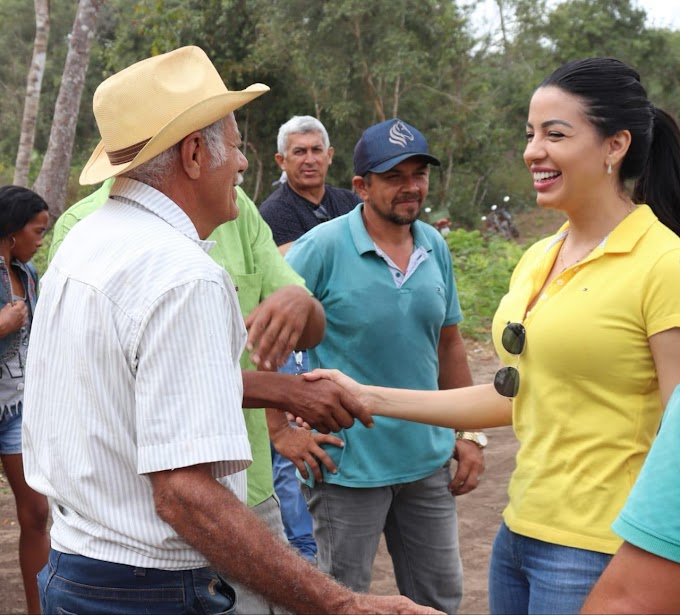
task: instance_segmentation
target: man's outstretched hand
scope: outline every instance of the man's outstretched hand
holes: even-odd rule
[[[274,408],[289,412],[295,417],[299,417],[311,427],[324,434],[351,427],[356,419],[367,427],[372,427],[374,422],[364,403],[347,390],[332,380],[324,377],[307,378],[307,374],[300,376],[268,372],[243,371],[244,398],[243,403],[244,408]]]

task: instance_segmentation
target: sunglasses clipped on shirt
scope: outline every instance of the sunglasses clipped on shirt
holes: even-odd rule
[[[525,348],[526,340],[526,329],[522,323],[518,323],[508,322],[502,334],[501,342],[504,349],[509,353],[518,357],[517,364],[519,364],[519,358]],[[502,368],[495,374],[494,381],[495,390],[504,397],[513,398],[517,395],[519,389],[520,379],[519,372],[516,366],[507,366]]]

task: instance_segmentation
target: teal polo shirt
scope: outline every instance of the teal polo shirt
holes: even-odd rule
[[[624,507],[612,526],[613,531],[629,543],[658,556],[675,562],[680,563],[680,454],[677,449],[680,438],[680,386],[678,386],[671,397],[665,412],[659,432]]]
[[[449,249],[439,232],[429,225],[416,221],[411,227],[416,248],[423,246],[428,256],[399,289],[385,261],[378,253],[363,224],[361,203],[350,213],[315,227],[295,242],[285,258],[305,280],[307,287],[323,305],[327,321],[325,338],[319,346],[309,351],[310,367],[336,368],[362,383],[397,388],[428,390],[438,390],[438,346],[441,327],[457,324],[462,320]],[[374,487],[414,481],[430,475],[450,458],[454,447],[453,430],[377,416],[372,430],[356,422],[350,429],[339,432],[346,445],[342,448],[330,446],[325,448],[338,467],[337,475],[324,471],[324,481],[351,487]]]

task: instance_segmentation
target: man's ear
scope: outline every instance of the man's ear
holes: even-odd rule
[[[367,186],[365,178],[362,176],[354,176],[352,180],[352,184],[356,193],[365,201],[367,197]]]
[[[281,154],[277,152],[274,157],[276,162],[278,164],[282,171],[285,170],[283,164],[284,166],[284,156]]]
[[[201,132],[197,131],[185,137],[180,144],[180,158],[182,168],[188,177],[192,179],[197,179],[200,177],[201,169],[209,163],[207,150]]]
[[[331,145],[328,149],[329,163],[329,165],[332,164],[332,161],[334,153],[334,149]]]

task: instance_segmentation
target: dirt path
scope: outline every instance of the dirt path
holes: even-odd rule
[[[516,442],[510,428],[488,430],[489,444],[486,450],[486,470],[483,481],[477,490],[458,499],[459,523],[459,533],[465,573],[465,591],[460,614],[488,614],[487,591],[488,560],[492,542],[499,525],[501,512],[506,502],[506,488],[510,473],[514,465]],[[0,474],[0,613],[5,614],[25,613],[25,608],[22,583],[19,571],[17,549],[19,533],[13,499],[4,477]],[[489,347],[468,342],[467,346],[470,362],[476,383],[489,382],[496,368],[496,359]],[[382,542],[375,564],[371,592],[379,594],[396,594],[391,561]]]

